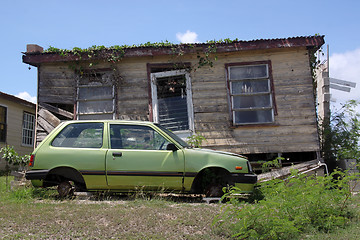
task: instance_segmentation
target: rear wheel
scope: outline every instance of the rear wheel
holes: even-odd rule
[[[74,192],[74,188],[72,184],[71,185],[70,181],[64,181],[62,182],[58,185],[57,190],[59,194],[60,197],[63,198],[69,196],[71,196]]]

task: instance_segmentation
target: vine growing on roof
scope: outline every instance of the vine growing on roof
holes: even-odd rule
[[[125,54],[128,49],[145,47],[160,48],[170,48],[173,55],[178,61],[184,54],[186,48],[193,49],[197,56],[198,61],[193,68],[194,71],[199,68],[205,67],[206,66],[213,67],[214,63],[217,59],[216,53],[217,51],[217,45],[222,44],[227,44],[239,41],[238,39],[232,40],[228,39],[215,40],[207,41],[205,44],[205,48],[203,44],[175,44],[168,41],[157,42],[153,43],[149,42],[137,45],[121,45],[123,46],[115,45],[110,47],[100,46],[94,45],[88,48],[84,48],[75,47],[71,50],[67,49],[61,49],[50,46],[49,48],[44,51],[44,53],[56,53],[61,56],[66,57],[72,55],[78,56],[78,60],[70,67],[77,69],[82,68],[78,62],[83,59],[86,55],[90,62],[88,67],[91,67],[97,64],[102,59],[113,64],[122,60]]]

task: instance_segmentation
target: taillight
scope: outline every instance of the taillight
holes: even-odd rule
[[[249,173],[253,172],[252,167],[249,161],[247,161],[248,169]]]
[[[35,159],[35,155],[31,155],[29,163],[29,167],[33,167]]]

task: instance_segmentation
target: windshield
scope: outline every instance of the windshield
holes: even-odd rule
[[[174,133],[169,130],[158,124],[154,124],[167,134],[178,143],[183,147],[186,148],[190,148],[190,145],[188,144]]]

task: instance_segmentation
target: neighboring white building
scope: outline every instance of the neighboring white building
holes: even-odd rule
[[[0,149],[6,145],[13,146],[15,150],[19,155],[23,155],[30,154],[33,150],[34,146],[35,128],[35,120],[36,104],[27,101],[6,93],[0,92]],[[2,158],[0,161],[0,170],[4,169],[5,162]]]

